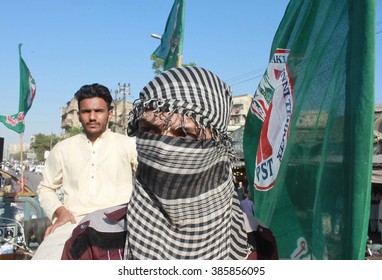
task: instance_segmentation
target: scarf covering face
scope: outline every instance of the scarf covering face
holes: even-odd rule
[[[240,204],[234,188],[230,154],[231,148],[227,132],[232,100],[230,88],[211,72],[195,67],[172,68],[153,79],[140,93],[140,102],[136,104],[129,123],[128,135],[136,135],[139,167],[136,176],[136,184],[127,210],[127,235],[125,249],[125,259],[245,259],[249,252]],[[206,140],[191,140],[138,131],[138,122],[148,108],[156,113],[163,112],[176,113],[193,118],[201,134],[205,128],[210,128],[213,138]]]

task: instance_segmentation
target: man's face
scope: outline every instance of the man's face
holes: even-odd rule
[[[108,110],[107,103],[103,99],[98,97],[88,98],[82,100],[79,105],[80,109],[78,115],[81,123],[83,127],[85,133],[90,141],[93,142],[104,132],[106,131],[108,123],[112,116],[112,110]]]
[[[140,131],[152,133],[186,139],[201,140],[210,139],[212,136],[210,129],[206,128],[205,133],[201,133],[198,139],[198,130],[195,122],[192,118],[188,117],[183,117],[179,114],[175,113],[170,117],[168,119],[168,112],[162,112],[154,114],[151,110],[147,110],[143,116],[139,121],[139,129]],[[165,119],[168,124],[169,125],[165,125]]]

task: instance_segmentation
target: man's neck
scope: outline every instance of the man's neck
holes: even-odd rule
[[[105,131],[100,134],[95,135],[91,134],[86,134],[87,139],[93,144],[98,140],[96,139],[102,138],[102,137],[106,132],[107,130]]]

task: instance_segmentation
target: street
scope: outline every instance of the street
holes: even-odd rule
[[[34,173],[35,172],[24,171],[24,176],[26,179],[26,180],[25,184],[29,187],[30,187],[33,192],[36,192],[37,187],[41,180],[42,180],[42,176],[43,175]],[[21,175],[16,175],[15,171],[11,169],[8,172],[13,175],[19,178],[20,176]]]
[[[41,174],[37,174],[33,172],[25,171],[24,170],[24,175],[26,179],[26,180],[25,184],[30,187],[33,192],[36,192],[37,187],[41,180],[42,180],[42,176]]]

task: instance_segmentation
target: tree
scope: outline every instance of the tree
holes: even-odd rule
[[[44,155],[45,151],[50,151],[52,147],[60,141],[60,138],[54,134],[46,135],[40,133],[36,135],[35,136],[35,140],[31,144],[31,149],[33,149],[36,155],[38,161],[44,161]]]
[[[151,60],[153,61],[152,65],[152,69],[153,69],[155,74],[157,75],[163,72],[163,60],[159,58],[157,58],[154,54],[152,55],[151,56]],[[194,62],[189,62],[191,63],[182,64],[182,66],[196,66],[198,65]]]
[[[71,128],[67,129],[65,135],[60,139],[62,140],[73,136],[81,133],[82,132],[82,128],[76,127],[69,127]]]
[[[163,71],[163,60],[159,58],[155,58],[157,57],[154,55],[152,55],[151,58],[152,62],[153,61],[152,65],[152,69],[153,69],[155,74],[158,75]]]

